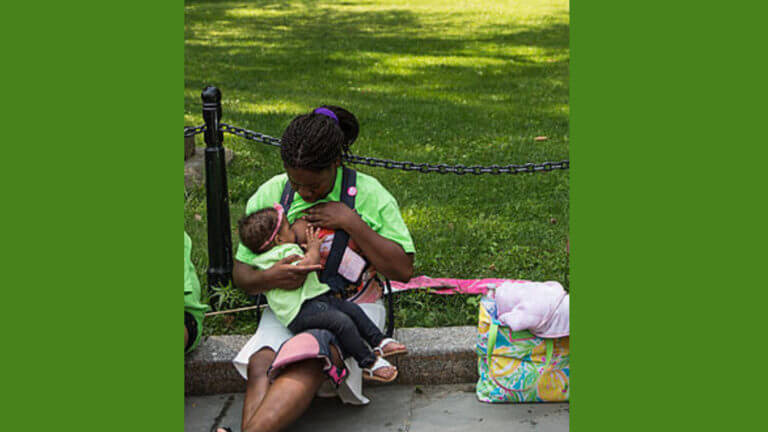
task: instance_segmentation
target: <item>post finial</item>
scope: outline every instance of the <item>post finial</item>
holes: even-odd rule
[[[221,91],[217,87],[213,86],[207,86],[202,92],[201,96],[204,103],[221,103]]]

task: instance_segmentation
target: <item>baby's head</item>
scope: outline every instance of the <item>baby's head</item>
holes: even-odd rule
[[[242,218],[238,222],[238,230],[242,243],[254,253],[262,253],[267,251],[277,245],[296,242],[296,236],[290,227],[282,206],[276,203],[273,207],[261,209]]]

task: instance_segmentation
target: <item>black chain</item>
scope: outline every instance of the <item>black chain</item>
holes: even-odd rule
[[[487,166],[475,165],[467,166],[460,164],[454,165],[421,163],[417,163],[406,161],[398,161],[374,158],[355,155],[347,155],[343,158],[350,163],[359,164],[390,169],[395,169],[407,171],[417,171],[423,173],[433,173],[446,174],[451,173],[459,175],[470,174],[478,175],[483,174],[490,174],[494,175],[503,174],[531,173],[544,171],[561,170],[569,169],[569,161],[565,160],[557,162],[546,162],[537,164],[529,163],[522,165],[509,164],[507,165],[495,165]]]
[[[342,157],[348,163],[408,171],[417,171],[423,173],[433,173],[446,174],[451,173],[459,175],[470,174],[478,175],[483,174],[511,174],[545,172],[556,170],[569,170],[569,159],[556,162],[528,163],[521,165],[512,164],[483,166],[479,165],[466,166],[461,164],[454,165],[421,163],[406,161],[400,161],[347,154]],[[281,145],[279,139],[256,132],[226,124],[220,123],[222,131],[253,141],[277,147]],[[199,134],[205,132],[205,125],[194,127],[185,127],[185,137]]]
[[[187,137],[195,136],[195,135],[203,133],[206,129],[206,125],[203,125],[199,126],[195,126],[197,127],[189,126],[184,127],[184,136]]]
[[[242,128],[237,127],[224,123],[220,123],[222,131],[250,140],[277,147],[281,147],[281,143],[280,139],[269,136]]]

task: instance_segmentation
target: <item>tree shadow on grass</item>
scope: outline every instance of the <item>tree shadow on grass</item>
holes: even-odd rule
[[[397,130],[410,130],[409,134],[426,133],[443,140],[462,123],[478,126],[457,131],[463,134],[483,136],[497,129],[508,135],[510,121],[516,136],[530,136],[529,127],[546,123],[566,131],[568,114],[560,108],[568,104],[567,25],[557,24],[533,28],[509,26],[486,27],[482,34],[475,37],[442,37],[422,36],[415,29],[421,27],[417,14],[404,10],[345,12],[324,9],[314,15],[307,11],[318,2],[306,1],[307,9],[284,8],[273,2],[257,2],[253,8],[274,8],[279,14],[237,14],[244,4],[223,2],[198,2],[208,8],[189,13],[187,30],[186,103],[187,108],[199,106],[199,90],[211,82],[222,88],[225,98],[247,100],[252,102],[284,100],[306,107],[333,100],[351,103],[361,118],[371,117],[391,120],[385,123],[363,123],[370,130],[391,129],[397,139]],[[299,112],[285,112],[286,117],[259,119],[274,135],[284,127],[285,120]],[[254,112],[233,107],[231,118],[251,123]],[[414,114],[414,121],[393,117],[392,111],[402,112],[403,105]],[[417,118],[430,118],[432,130],[428,132]],[[501,117],[506,126],[502,127],[493,119]],[[443,112],[440,118],[430,117],[429,113]],[[546,62],[540,56],[551,56]]]

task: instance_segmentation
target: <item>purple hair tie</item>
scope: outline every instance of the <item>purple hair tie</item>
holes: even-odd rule
[[[313,113],[320,114],[328,117],[332,119],[339,125],[339,121],[337,117],[334,112],[329,109],[322,107],[314,110]]]

